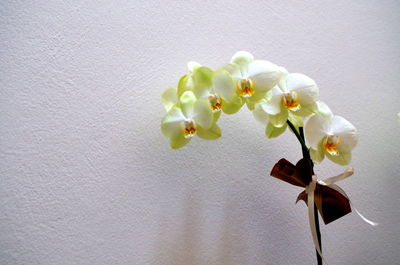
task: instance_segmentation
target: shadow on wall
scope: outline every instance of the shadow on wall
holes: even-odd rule
[[[167,222],[173,218],[167,218],[167,216],[162,216],[160,231],[156,244],[157,244],[156,254],[153,261],[153,265],[178,265],[197,264],[196,259],[196,252],[199,246],[200,235],[201,231],[200,222],[200,216],[199,212],[201,211],[198,204],[193,196],[189,196],[184,202],[183,212],[183,223],[173,224]]]
[[[215,222],[215,227],[204,221],[208,217],[204,215],[205,199],[208,195],[200,196],[196,193],[187,196],[183,204],[182,223],[168,224],[162,221],[165,226],[161,228],[156,244],[157,248],[152,265],[199,265],[203,264],[212,265],[259,264],[268,265],[272,259],[277,260],[274,253],[280,253],[279,248],[284,246],[274,245],[279,241],[283,242],[285,238],[290,238],[289,232],[282,230],[277,233],[273,229],[271,223],[288,219],[279,212],[274,212],[273,216],[259,212],[270,212],[265,197],[248,189],[250,195],[245,198],[238,197],[239,192],[231,190],[223,206],[221,203],[221,218]]]

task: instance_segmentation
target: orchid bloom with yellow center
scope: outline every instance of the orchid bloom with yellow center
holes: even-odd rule
[[[249,109],[253,111],[255,104],[263,98],[267,92],[275,86],[283,75],[288,72],[282,67],[280,67],[268,61],[262,60],[255,60],[252,54],[244,51],[240,51],[233,55],[230,63],[220,68],[227,71],[231,74],[234,84],[232,91],[235,93],[233,102],[235,102],[236,107],[235,112],[239,110],[242,105],[246,103]]]
[[[315,81],[303,74],[296,73],[286,74],[280,81],[279,84],[272,89],[266,96],[266,100],[260,102],[260,109],[270,115],[270,123],[277,128],[287,125],[285,124],[289,117],[296,118],[293,116],[305,117],[315,113],[317,109],[317,105],[316,101],[318,100],[319,90],[315,82]]]
[[[355,127],[347,120],[340,116],[333,115],[327,106],[322,103],[319,108],[321,111],[309,119],[305,125],[305,137],[310,146],[310,154],[313,161],[318,163],[322,161],[325,156],[332,161],[341,165],[348,165],[351,161],[351,153],[353,148],[357,145],[358,139],[358,133]]]
[[[222,69],[215,71],[196,62],[192,61],[188,63],[189,74],[183,75],[179,82],[177,93],[179,95],[186,91],[191,91],[195,94],[197,98],[204,98],[209,99],[210,107],[214,114],[214,119],[218,120],[222,111],[228,114],[231,114],[237,111],[241,106],[241,101],[239,102],[235,97],[234,84],[230,73]]]
[[[161,130],[164,135],[170,139],[170,146],[174,149],[180,148],[190,142],[191,138],[195,135],[199,136],[200,138],[209,140],[218,138],[222,135],[220,129],[215,122],[211,108],[208,99],[198,99],[192,91],[185,91],[178,99],[173,95],[176,95],[176,88],[175,90],[171,88],[165,91],[162,98],[164,106],[167,111],[166,116],[162,119],[161,126]]]
[[[230,74],[230,73],[222,69],[214,71],[207,67],[201,66],[192,62],[191,61],[188,65],[191,71],[192,85],[191,89],[198,98],[206,98],[210,101],[210,106],[214,114],[215,119],[218,119],[220,114],[221,110],[227,114],[231,114],[237,111],[241,106],[241,102],[237,102],[235,98],[234,83]],[[196,65],[196,67],[191,68],[192,65]]]

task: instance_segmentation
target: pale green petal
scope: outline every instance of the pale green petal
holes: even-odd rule
[[[208,99],[200,99],[195,102],[194,107],[194,113],[193,118],[197,124],[204,128],[205,129],[209,129],[212,125],[213,120],[214,118],[212,110],[209,102]]]
[[[189,90],[193,90],[193,82],[190,76],[188,75],[183,75],[180,79],[178,83],[178,85],[177,92],[179,98],[184,92]]]
[[[163,119],[162,118],[161,125],[161,130],[164,135],[170,138],[174,136],[181,135],[182,135],[181,127],[181,122],[185,120],[185,118],[182,112],[177,106],[173,106]]]
[[[189,119],[193,118],[194,114],[194,107],[197,100],[197,99],[193,92],[191,91],[185,91],[181,96],[179,100],[179,104],[181,109],[184,116]]]
[[[167,112],[171,109],[173,105],[174,105],[178,102],[177,89],[175,88],[169,88],[165,90],[162,95],[162,102]]]
[[[277,86],[276,86],[269,92],[270,94],[270,99],[265,103],[261,103],[261,106],[263,110],[269,114],[274,115],[278,114],[281,110],[281,105],[283,94],[279,87]]]
[[[228,72],[231,75],[233,80],[238,80],[242,78],[243,77],[241,73],[240,68],[237,64],[229,63],[231,64],[226,64],[219,68],[219,70],[224,70]]]
[[[185,138],[182,134],[170,138],[170,146],[172,149],[176,149],[180,148],[184,146],[188,143],[190,142],[191,138]]]
[[[215,111],[217,112],[213,112],[213,122],[219,121],[217,120],[220,118],[222,111]]]
[[[254,103],[247,98],[243,99],[245,100],[246,105],[250,111],[253,111],[255,108],[256,103]]]
[[[235,95],[232,100],[233,101],[223,101],[222,105],[222,109],[224,113],[229,114],[233,114],[239,111],[242,106],[243,106],[244,102],[241,97]]]
[[[242,76],[247,76],[248,68],[248,66],[254,59],[253,55],[248,52],[244,51],[240,51],[236,53],[232,56],[231,63],[237,64],[240,68],[241,74],[242,72]]]
[[[318,107],[317,103],[314,102],[307,105],[301,105],[300,109],[296,110],[289,111],[295,115],[302,117],[307,117],[318,112]]]
[[[273,88],[278,82],[283,75],[282,68],[270,62],[262,60],[255,60],[249,64],[248,76],[254,83],[254,91],[267,91]]]
[[[307,105],[313,103],[317,101],[319,96],[319,90],[314,80],[303,74],[297,73],[291,73],[286,76],[286,89],[289,91],[293,91],[293,90],[297,92],[299,97],[298,102],[299,104],[303,105]]]
[[[220,136],[221,138],[221,130],[219,126],[214,122],[211,127],[207,130],[203,128],[200,126],[198,126],[197,134],[198,136],[199,137],[206,140],[214,140],[219,138]]]
[[[201,66],[202,65],[197,62],[193,61],[189,61],[187,64],[188,69],[190,72],[194,72],[197,69],[201,67]]]
[[[303,118],[302,118],[298,116],[292,114],[294,113],[290,112],[289,113],[288,120],[290,120],[294,126],[299,127],[304,127]]]
[[[318,144],[318,148],[316,149],[310,148],[309,150],[311,158],[315,163],[321,163],[324,158],[325,157],[323,145],[323,140]]]
[[[224,100],[228,101],[232,100],[232,99],[236,92],[235,85],[230,74],[227,71],[223,70],[219,70],[214,73],[214,76],[213,81],[215,92],[221,95],[221,96]]]
[[[305,137],[311,148],[316,149],[317,149],[322,139],[327,136],[330,129],[330,126],[331,120],[329,117],[322,115],[317,114],[313,116],[306,122],[304,129],[305,131]]]
[[[191,75],[191,77],[193,81],[193,91],[195,94],[197,98],[202,98],[207,97],[210,93],[210,92],[212,85],[213,71],[209,68],[202,66],[200,67],[195,69]]]
[[[252,112],[255,119],[259,122],[265,126],[266,126],[269,121],[269,114],[268,114],[262,109],[261,104],[264,104],[262,103],[258,103],[260,104],[256,104],[254,110]]]
[[[243,99],[245,100],[247,105],[249,109],[249,110],[253,110],[255,105],[256,104],[262,101],[266,96],[267,91],[255,91],[255,92],[251,97],[245,98]]]
[[[349,165],[351,161],[352,156],[351,152],[343,152],[338,154],[340,155],[334,156],[332,155],[327,152],[325,152],[326,157],[335,163],[341,165]]]
[[[271,115],[270,118],[270,123],[276,127],[281,127],[285,125],[287,121],[288,117],[288,111],[286,109],[282,109],[282,111],[276,115]]]
[[[331,134],[334,135],[339,136],[341,140],[340,144],[338,148],[340,152],[349,152],[357,145],[358,139],[358,133],[356,128],[348,121],[342,117],[340,116],[334,116],[332,120],[331,127]]]
[[[193,71],[192,75],[194,82],[194,86],[210,87],[212,84],[213,74],[213,70],[207,67],[202,66]]]
[[[279,136],[284,132],[285,132],[286,128],[287,128],[287,124],[286,123],[281,127],[276,127],[270,123],[268,123],[265,130],[265,135],[266,133],[267,138],[275,138]]]

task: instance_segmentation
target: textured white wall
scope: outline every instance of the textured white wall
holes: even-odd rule
[[[269,177],[270,169],[279,158],[285,157],[295,162],[302,155],[294,136],[288,133],[276,140],[266,140],[263,129],[245,108],[238,115],[222,117],[223,138],[210,142],[195,140],[183,149],[173,152],[159,130],[160,119],[165,114],[159,98],[164,88],[176,85],[180,75],[186,72],[186,62],[193,59],[214,68],[226,61],[238,50],[248,50],[256,56],[284,66],[291,72],[303,72],[316,80],[320,87],[322,100],[326,101],[336,113],[346,117],[360,130],[360,143],[354,153],[355,176],[340,183],[363,213],[382,224],[374,229],[352,214],[322,228],[325,255],[330,264],[360,265],[399,264],[400,218],[398,203],[400,198],[399,149],[400,126],[395,117],[399,111],[400,31],[400,3],[395,1],[66,1],[0,1],[0,128],[1,132],[0,153],[0,264],[136,264],[183,265],[194,264],[221,265],[266,264],[280,265],[315,264],[315,256],[308,226],[306,207],[303,203],[295,205],[294,201],[300,189]],[[325,160],[316,170],[320,176],[332,176],[343,169]]]

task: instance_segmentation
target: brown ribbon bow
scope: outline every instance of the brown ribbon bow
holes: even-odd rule
[[[325,224],[327,224],[351,212],[350,202],[348,197],[345,194],[336,184],[335,189],[330,187],[330,185],[321,185],[317,180],[314,195],[314,200],[320,214]],[[287,182],[297,186],[307,188],[312,180],[312,176],[314,175],[312,161],[305,159],[298,160],[298,164],[294,165],[285,159],[282,159],[276,163],[271,172],[271,176]],[[304,200],[307,205],[307,194],[305,190],[299,194],[297,198],[296,203],[300,200]]]

